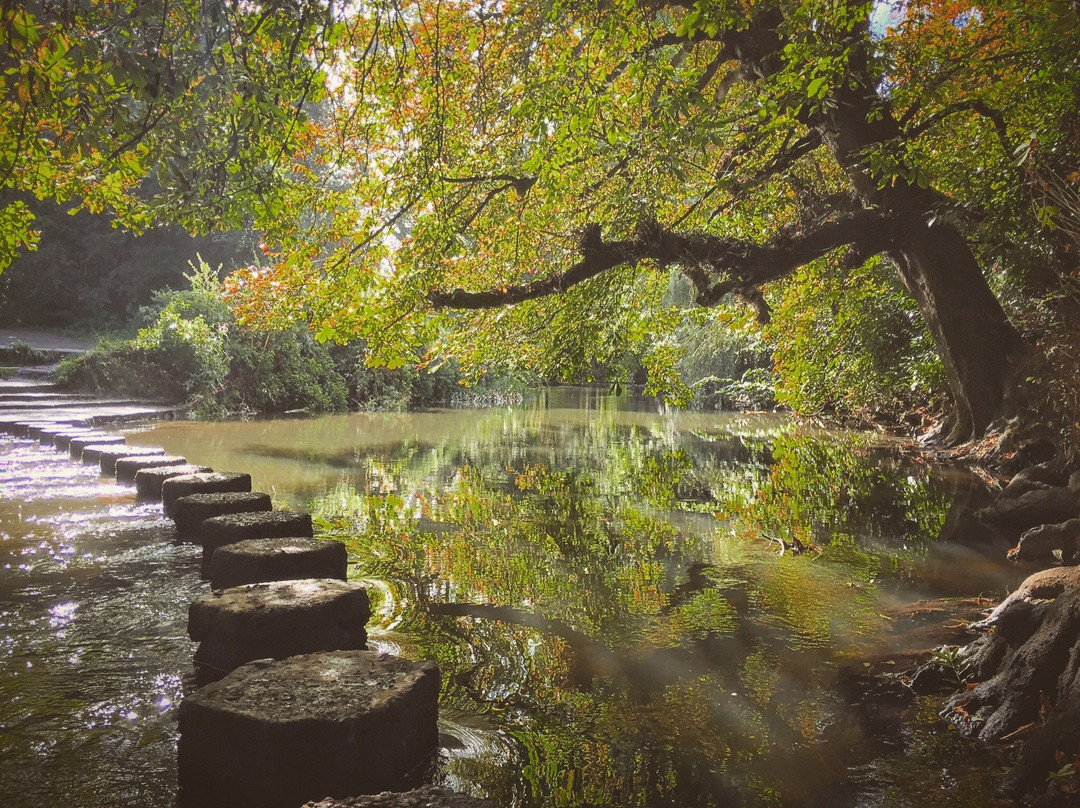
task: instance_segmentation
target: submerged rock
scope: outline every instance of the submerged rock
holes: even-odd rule
[[[208,472],[169,477],[163,481],[161,488],[161,497],[165,514],[172,517],[176,501],[181,497],[195,494],[212,493],[251,492],[251,478],[249,474],[232,472]]]
[[[202,525],[200,537],[203,546],[202,569],[203,576],[209,576],[212,557],[218,548],[236,542],[253,539],[295,537],[312,537],[314,533],[311,514],[284,510],[277,511],[242,513],[219,516],[208,519]]]
[[[172,506],[172,515],[180,537],[195,539],[199,536],[202,524],[207,519],[227,514],[266,511],[270,511],[272,507],[270,495],[259,492],[223,492],[190,494],[177,498]]]
[[[295,655],[319,651],[366,648],[366,624],[372,614],[367,593],[362,584],[331,579],[301,579],[249,585],[217,591],[194,600],[189,609],[188,632],[192,640],[201,643],[195,654],[196,675],[201,683],[217,679],[244,663],[263,658],[281,659]]]
[[[211,588],[221,589],[253,583],[308,578],[329,578],[345,580],[347,576],[348,556],[345,545],[341,541],[298,537],[280,537],[278,538],[252,539],[232,543],[219,548],[213,553],[209,573]]]
[[[168,467],[138,469],[134,477],[137,498],[144,500],[161,500],[163,481],[176,477],[197,474],[212,473],[212,468],[190,464]]]
[[[335,651],[291,657],[282,661],[259,660],[239,668],[221,680],[196,691],[183,699],[178,712],[180,737],[178,755],[181,806],[295,808],[306,801],[408,787],[409,775],[420,771],[437,746],[438,667],[432,662],[413,662],[394,656],[364,651]],[[457,808],[480,807],[482,803],[447,803]]]
[[[338,799],[329,798],[316,803],[312,802],[307,803],[301,808],[497,808],[494,802],[455,792],[443,787],[433,786],[426,786],[407,792],[391,792]]]

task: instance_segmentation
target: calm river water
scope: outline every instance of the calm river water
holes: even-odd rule
[[[516,407],[230,423],[173,422],[127,433],[130,443],[155,445],[221,471],[247,471],[279,506],[313,511],[322,530],[349,543],[353,576],[367,582],[377,607],[370,633],[375,648],[439,661],[443,676],[441,750],[432,777],[505,806],[919,806],[989,804],[991,779],[971,748],[933,721],[933,703],[868,693],[864,671],[904,670],[904,651],[933,644],[917,620],[926,599],[999,597],[1024,576],[1004,563],[1004,547],[988,545],[969,515],[984,495],[977,479],[956,471],[937,471],[866,435],[826,433],[777,416],[667,412],[653,402],[564,387],[545,391]],[[135,503],[133,491],[30,441],[0,436],[0,804],[7,806],[171,806],[175,798],[175,705],[193,685],[186,605],[208,588],[199,578],[199,547],[177,542],[159,507]],[[777,539],[814,546],[810,553],[779,552]]]

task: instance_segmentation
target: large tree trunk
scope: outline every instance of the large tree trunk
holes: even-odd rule
[[[941,216],[947,200],[934,190],[920,187],[898,176],[881,188],[866,167],[867,149],[897,141],[903,133],[888,108],[875,107],[880,99],[864,91],[842,88],[837,93],[837,105],[815,125],[821,136],[852,181],[856,194],[864,205],[887,212],[894,222],[894,254],[903,282],[916,301],[944,365],[955,404],[955,420],[948,440],[955,443],[984,433],[990,425],[1008,412],[1008,393],[1016,384],[1016,367],[1025,347],[990,288],[967,241],[954,225]]]
[[[954,399],[954,423],[949,439],[954,442],[983,434],[992,423],[1008,413],[1009,393],[1017,381],[1017,364],[1022,352],[1022,342],[989,287],[969,246],[951,224],[928,225],[925,220],[934,214],[924,210],[904,218],[898,233],[899,247],[895,255],[903,281],[917,303],[943,363]]]
[[[946,369],[956,409],[950,440],[956,442],[981,434],[1009,409],[1008,393],[1015,383],[1017,366],[1025,347],[993,294],[969,245],[955,226],[939,217],[950,202],[939,192],[918,186],[917,166],[909,165],[897,176],[883,178],[868,169],[868,153],[874,148],[897,149],[907,139],[889,104],[876,90],[880,80],[870,58],[872,43],[867,16],[845,52],[848,72],[831,90],[827,104],[802,104],[795,113],[806,126],[816,131],[850,179],[856,195],[866,208],[883,212],[894,222],[893,250],[904,283],[916,301]],[[755,15],[745,30],[729,32],[726,43],[748,79],[766,79],[782,69],[781,53],[785,45],[783,11],[771,7]]]

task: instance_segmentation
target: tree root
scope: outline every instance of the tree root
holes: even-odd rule
[[[952,697],[946,704],[941,716],[959,727],[966,734],[991,743],[1031,731],[1017,765],[1009,773],[1003,785],[1014,796],[1039,785],[1063,755],[1070,761],[1080,749],[1080,567],[1048,569],[1032,576],[987,618],[974,626],[993,630],[961,651],[968,677],[981,683]]]

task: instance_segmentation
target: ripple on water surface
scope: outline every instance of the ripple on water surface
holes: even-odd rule
[[[175,706],[190,683],[192,644],[186,636],[186,608],[200,592],[199,547],[174,543],[172,523],[161,516],[160,506],[135,503],[133,490],[101,477],[96,466],[81,464],[28,440],[0,440],[0,647],[0,800],[6,807],[68,805],[86,806],[171,805],[175,788]]]

